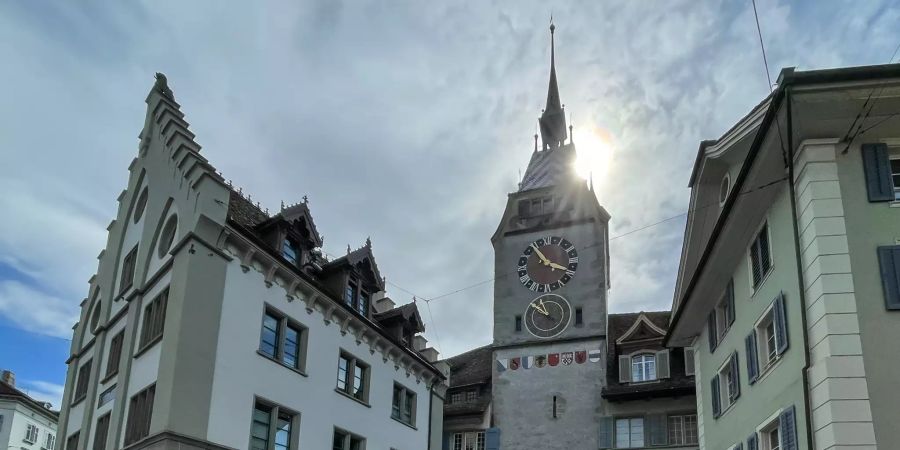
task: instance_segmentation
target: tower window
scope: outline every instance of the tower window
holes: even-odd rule
[[[557,409],[558,405],[557,404],[557,397],[555,394],[552,398],[552,417],[554,418],[558,418],[558,413]]]
[[[582,326],[583,324],[583,315],[582,308],[578,306],[575,310],[575,326]]]
[[[522,316],[520,315],[516,315],[515,318],[515,331],[517,332],[521,332],[522,330]]]

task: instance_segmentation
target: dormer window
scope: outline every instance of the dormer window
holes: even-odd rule
[[[358,301],[356,309],[361,315],[366,316],[368,315],[369,304],[370,300],[369,294],[364,291],[360,291],[358,298]]]
[[[364,316],[368,317],[368,314],[370,302],[370,295],[364,290],[359,287],[359,283],[355,278],[351,277],[345,290],[344,300],[346,304]]]
[[[289,239],[284,239],[282,247],[282,256],[287,260],[293,264],[297,265],[299,258],[298,259],[299,253],[297,245]]]
[[[632,381],[635,382],[652,381],[657,379],[656,368],[656,354],[646,353],[633,356],[632,359]]]

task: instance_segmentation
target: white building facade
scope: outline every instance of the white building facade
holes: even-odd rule
[[[0,448],[23,450],[51,450],[55,448],[57,429],[58,413],[51,410],[50,404],[37,401],[15,387],[15,377],[11,371],[3,371],[0,377]]]
[[[229,186],[202,155],[163,75],[159,74],[147,99],[148,109],[137,156],[130,166],[129,186],[120,194],[118,216],[110,225],[107,247],[100,254],[97,274],[90,280],[90,294],[82,304],[81,320],[75,327],[59,430],[61,450],[165,447],[278,449],[319,448],[348,449],[424,449],[440,444],[445,377],[432,363],[438,355],[418,333],[425,331],[414,303],[397,307],[384,294],[384,282],[375,263],[371,243],[330,261],[320,253],[322,242],[305,201],[270,215]]]

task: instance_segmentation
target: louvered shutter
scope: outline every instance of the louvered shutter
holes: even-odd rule
[[[486,450],[500,450],[500,428],[490,428],[485,431],[485,444]]]
[[[735,351],[731,356],[730,360],[730,364],[732,376],[734,380],[733,387],[733,391],[728,393],[730,397],[732,403],[740,397],[740,385],[739,366],[737,352]]]
[[[725,319],[729,327],[734,322],[735,318],[735,308],[733,279],[730,280],[726,289],[726,298],[727,306],[726,310],[727,316]]]
[[[715,309],[709,315],[707,320],[708,324],[707,328],[709,344],[710,353],[713,353],[717,345],[717,335],[716,318]]]
[[[884,246],[877,249],[884,294],[885,307],[889,310],[896,310],[900,309],[900,246]]]
[[[689,376],[694,375],[695,370],[694,359],[694,350],[691,348],[684,348],[685,370],[685,374]]]
[[[759,375],[758,364],[758,357],[756,333],[754,329],[745,339],[746,357],[747,361],[748,383],[752,386],[756,381]]]
[[[781,445],[781,450],[798,450],[796,431],[795,407],[792,405],[782,412],[779,418],[779,433]]]
[[[599,421],[599,448],[604,449],[608,449],[613,447],[613,417],[601,417]]]
[[[669,350],[667,349],[656,352],[656,362],[657,378],[662,379],[670,378]]]
[[[781,292],[775,300],[774,309],[774,321],[776,336],[776,351],[779,356],[789,347],[789,340],[787,320],[786,314],[787,314],[784,295]]]
[[[648,430],[650,445],[656,446],[661,445],[668,445],[667,422],[667,417],[663,414],[653,414],[647,416]]]
[[[733,449],[734,450],[743,450],[743,444],[744,443],[740,442],[734,446]]]
[[[875,144],[863,144],[861,147],[868,199],[869,202],[878,202],[893,201],[895,197],[894,192],[891,174],[890,162],[887,145],[883,143],[877,143]]]
[[[720,376],[716,375],[711,379],[711,403],[713,415],[714,419],[720,417],[721,411],[719,377]]]
[[[453,434],[452,433],[448,433],[444,432],[442,438],[443,436],[442,443],[442,450],[450,450],[451,446],[451,439],[453,438]]]
[[[619,383],[631,382],[631,358],[628,356],[618,356],[619,368]]]
[[[747,450],[758,450],[758,444],[757,435],[758,434],[754,433],[747,438]]]

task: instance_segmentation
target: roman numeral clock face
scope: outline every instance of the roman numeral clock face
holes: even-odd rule
[[[517,274],[521,283],[527,288],[535,292],[544,293],[557,290],[569,282],[574,276],[578,266],[578,255],[574,245],[565,239],[557,236],[548,236],[534,241],[527,246],[518,260],[517,269]]]

